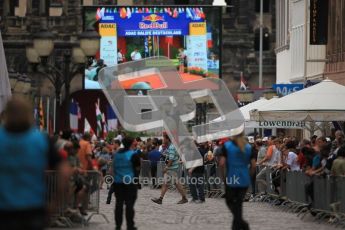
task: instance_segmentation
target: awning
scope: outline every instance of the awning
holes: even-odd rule
[[[345,95],[345,86],[336,83],[327,79],[318,84],[286,96],[279,99],[268,105],[263,106],[251,114],[251,119],[259,121],[345,121],[345,105],[344,101]]]

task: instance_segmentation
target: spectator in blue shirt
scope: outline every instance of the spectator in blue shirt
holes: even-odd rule
[[[242,133],[232,138],[232,140],[225,143],[223,147],[223,156],[220,160],[219,166],[224,169],[226,167],[226,175],[224,170],[222,170],[224,174],[223,177],[226,181],[226,203],[233,215],[232,229],[235,230],[239,229],[244,230],[249,230],[249,225],[243,218],[243,201],[247,190],[251,182],[250,179],[250,174],[254,175],[256,167],[255,168],[256,158],[252,154],[252,150],[250,145],[246,141]],[[249,165],[251,165],[250,170],[248,168]]]
[[[1,170],[0,177],[0,229],[13,230],[13,229],[40,230],[44,229],[46,214],[45,210],[46,204],[46,192],[45,169],[54,169],[58,167],[61,160],[53,144],[48,137],[34,127],[33,109],[31,107],[31,102],[21,99],[15,98],[8,102],[4,114],[4,126],[0,128],[0,166]]]
[[[161,153],[158,149],[159,147],[157,142],[153,142],[152,144],[152,148],[154,148],[149,152],[148,157],[149,160],[151,165],[151,174],[152,182],[154,187],[156,186],[156,182],[157,168],[157,164],[161,157]]]

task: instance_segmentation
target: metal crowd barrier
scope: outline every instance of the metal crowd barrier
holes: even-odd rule
[[[140,176],[142,176],[144,178],[150,178],[151,176],[151,162],[148,160],[141,160],[141,167]]]
[[[50,214],[50,222],[53,223],[57,220],[65,226],[68,227],[73,227],[73,223],[67,213],[74,205],[75,199],[75,195],[73,185],[71,185],[69,181],[64,180],[64,178],[60,177],[59,172],[55,171],[46,171],[45,175],[46,185],[47,186],[46,199],[47,206]],[[87,220],[82,220],[81,224],[88,224],[92,217],[96,215],[101,215],[109,224],[109,221],[106,216],[102,213],[100,213],[100,188],[101,174],[97,171],[87,171],[86,181],[88,189],[88,205],[86,211],[91,213]]]
[[[73,227],[73,224],[69,217],[65,216],[65,211],[70,203],[69,197],[68,184],[63,181],[62,180],[57,171],[50,170],[45,172],[46,192],[46,202],[49,213],[50,219],[51,224],[58,219],[63,224],[69,227]]]
[[[95,171],[91,170],[93,171],[87,171],[87,182],[89,183],[88,188],[88,198],[89,202],[88,204],[87,211],[91,212],[91,215],[90,215],[87,220],[87,224],[91,220],[93,216],[98,215],[102,216],[106,221],[108,223],[110,222],[109,221],[105,214],[101,213],[100,210],[100,183],[102,175],[101,175],[99,171]]]
[[[280,171],[280,194],[276,194],[274,186],[267,186],[266,190],[266,194],[260,196],[256,201],[262,201],[277,205],[278,203],[286,211],[290,211],[297,214],[303,218],[308,213],[312,213],[314,219],[320,223],[322,221],[328,220],[328,223],[345,226],[345,177],[317,176],[309,177],[303,172]],[[266,181],[267,185],[272,185],[271,169],[266,171]],[[307,187],[309,192],[312,192],[312,194],[307,194]],[[313,199],[309,199],[309,195],[312,195]]]

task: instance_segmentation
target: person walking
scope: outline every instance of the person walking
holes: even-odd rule
[[[178,175],[179,165],[180,159],[176,149],[172,143],[168,135],[164,133],[163,137],[163,141],[166,146],[168,146],[167,151],[166,161],[167,163],[165,168],[163,172],[164,172],[164,181],[161,190],[161,195],[159,198],[155,198],[151,199],[154,203],[161,204],[162,204],[163,199],[168,189],[168,183],[174,184],[179,192],[181,194],[182,198],[177,204],[181,204],[188,203],[188,199],[186,197],[186,192],[178,180]]]
[[[30,105],[30,101],[18,98],[13,98],[7,104],[3,116],[3,126],[0,126],[0,166],[1,170],[0,177],[0,229],[13,230],[25,229],[26,230],[42,230],[45,228],[46,213],[46,194],[45,171],[47,169],[55,170],[60,168],[61,161],[54,144],[47,135],[42,133],[34,127],[33,109]]]
[[[161,156],[161,152],[158,150],[159,146],[158,147],[158,142],[153,142],[152,145],[153,149],[148,153],[148,158],[150,161],[151,177],[153,189],[154,188],[157,186],[157,164],[160,160]]]
[[[243,218],[243,201],[247,190],[251,182],[250,177],[250,173],[248,167],[249,163],[251,165],[250,170],[253,175],[255,171],[255,160],[252,154],[252,150],[250,145],[246,141],[242,133],[241,135],[234,136],[231,141],[227,141],[223,147],[223,155],[220,161],[220,166],[223,170],[222,170],[226,185],[226,203],[233,215],[232,230],[250,230],[249,225]],[[226,172],[224,169],[226,168]]]
[[[134,208],[135,202],[137,198],[137,192],[138,186],[136,183],[136,176],[139,175],[140,167],[140,158],[135,149],[136,144],[134,139],[130,137],[125,137],[122,141],[123,148],[120,149],[114,156],[113,162],[114,184],[114,188],[116,201],[115,210],[115,216],[116,230],[120,230],[122,225],[123,219],[123,206],[126,205],[126,212],[127,230],[133,230],[138,229],[135,227],[134,218],[135,213]]]
[[[189,186],[192,197],[191,203],[203,203],[205,202],[204,183],[204,165],[202,165],[200,166],[188,169],[189,179]],[[201,156],[202,158],[202,153],[200,152],[199,152]]]

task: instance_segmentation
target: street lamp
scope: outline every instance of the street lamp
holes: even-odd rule
[[[33,47],[39,56],[39,57],[47,59],[51,54],[54,48],[54,34],[45,29],[41,29],[39,33],[34,34],[33,39]]]
[[[80,47],[88,59],[93,58],[99,50],[100,46],[100,36],[92,27],[88,27],[84,32],[79,35],[80,45]]]
[[[64,85],[65,91],[66,110],[65,119],[65,127],[69,129],[69,121],[68,117],[69,115],[70,93],[70,84],[74,76],[78,73],[83,73],[86,55],[89,59],[93,58],[99,50],[100,44],[100,37],[97,32],[90,28],[89,28],[79,36],[80,40],[80,47],[72,47],[68,44],[63,53],[63,64],[62,62],[63,69],[61,70],[48,63],[48,58],[52,53],[54,49],[54,34],[45,29],[33,35],[33,46],[28,46],[26,49],[26,55],[29,62],[35,64],[39,67],[38,71],[42,74],[51,82],[55,89],[56,104],[55,111],[56,116],[55,123],[56,130],[60,128],[59,122],[60,120],[61,89]],[[71,64],[73,60],[74,65]]]

